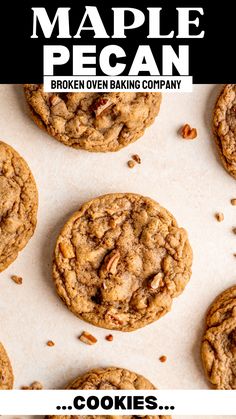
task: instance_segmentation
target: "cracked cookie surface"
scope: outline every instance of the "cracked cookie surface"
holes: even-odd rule
[[[236,389],[236,286],[234,286],[221,293],[211,306],[207,314],[206,321],[206,331],[203,338],[202,347],[201,351],[203,364],[207,378],[213,385],[217,389]]]
[[[72,312],[86,321],[100,327],[125,331],[131,331],[144,326],[158,319],[171,309],[172,299],[180,294],[185,287],[191,275],[192,253],[186,231],[178,226],[173,216],[152,199],[135,194],[128,193],[124,194],[112,194],[99,197],[83,205],[78,212],[74,213],[64,227],[57,240],[54,257],[53,270],[53,275],[58,294]]]
[[[19,251],[23,249],[35,231],[38,202],[38,198],[36,185],[32,174],[27,164],[21,156],[10,146],[0,141],[0,272],[7,268],[16,258]]]
[[[7,354],[2,344],[0,342],[0,390],[6,390],[11,389],[13,388],[13,384],[14,378],[11,364]]]
[[[76,148],[99,152],[116,151],[124,147],[133,142],[143,135],[145,128],[152,124],[159,111],[161,100],[161,93],[91,93],[87,92],[79,93],[44,93],[42,84],[26,84],[24,88],[26,99],[30,107],[32,117],[38,126],[47,130],[50,135],[66,145]]]
[[[111,367],[107,368],[94,369],[79,377],[66,387],[67,389],[92,390],[152,390],[156,388],[146,379],[142,376],[138,374],[122,368]],[[47,419],[54,419],[58,418],[63,419],[75,419],[86,418],[94,419],[96,418],[103,419],[110,418],[108,419],[117,418],[127,418],[129,419],[136,418],[136,416],[110,416],[112,415],[104,416],[70,416],[47,416]],[[171,419],[171,416],[162,415],[160,416],[142,416],[143,419],[153,418],[154,419]]]
[[[236,179],[236,84],[227,84],[224,88],[219,97],[215,107],[213,121],[213,126],[216,142],[220,155],[223,164],[225,168],[229,173],[231,175]]]

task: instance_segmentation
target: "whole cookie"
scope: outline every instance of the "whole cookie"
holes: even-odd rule
[[[131,331],[144,326],[156,320],[170,310],[173,298],[179,295],[185,287],[191,275],[192,253],[186,231],[178,226],[173,216],[156,202],[149,198],[129,193],[121,194],[117,193],[99,197],[83,205],[78,212],[74,213],[64,227],[56,243],[53,267],[53,274],[58,294],[72,312],[84,320],[100,327],[125,331]]]
[[[94,369],[83,375],[77,378],[77,379],[67,386],[67,389],[92,390],[151,390],[156,389],[147,379],[140,375],[125,369],[121,368],[109,367],[111,368],[98,369]],[[73,416],[73,419],[88,418],[86,419],[100,418],[98,419],[115,418],[112,416]],[[143,418],[162,419],[171,419],[171,416],[162,416],[142,416]],[[72,418],[72,416],[47,416],[47,419],[54,419],[58,418],[63,419],[68,419]],[[131,419],[137,416],[119,416],[122,418],[126,418]]]
[[[0,390],[4,390],[11,389],[13,388],[13,384],[14,378],[11,364],[7,354],[2,344],[0,342]]]
[[[229,173],[231,175],[236,178],[236,84],[230,84],[225,86],[217,101],[215,108],[213,120],[214,132],[218,149],[220,153],[221,159],[225,168]]]
[[[222,293],[213,303],[210,308],[206,318],[206,331],[203,338],[201,353],[202,355],[202,360],[206,375],[209,381],[218,389],[236,389],[236,286],[233,286]]]
[[[23,249],[33,234],[36,226],[36,221],[38,202],[38,197],[36,185],[32,174],[27,164],[12,147],[0,141],[0,272],[7,268],[16,258],[19,251]]]
[[[161,100],[161,93],[70,93],[66,94],[54,93],[44,93],[42,84],[28,84],[24,87],[26,99],[30,107],[32,117],[39,127],[46,129],[49,134],[66,145],[76,148],[91,151],[101,152],[116,151],[124,147],[133,142],[143,135],[145,128],[152,124],[159,111]]]

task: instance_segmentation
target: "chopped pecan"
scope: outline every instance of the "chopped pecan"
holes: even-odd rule
[[[127,164],[129,168],[133,168],[135,165],[136,164],[135,161],[131,160],[130,159],[127,163]]]
[[[139,164],[141,164],[141,159],[139,155],[138,154],[134,154],[132,157],[133,160]]]
[[[216,213],[215,216],[218,222],[222,222],[224,219],[224,214],[220,212],[218,213]]]
[[[149,287],[152,289],[158,289],[162,283],[163,277],[163,273],[160,272],[158,273],[153,277],[149,283]]]
[[[107,272],[112,274],[113,275],[115,274],[117,270],[117,266],[120,258],[120,253],[117,251],[113,252],[108,256],[106,267],[106,270]]]
[[[23,282],[23,278],[19,276],[15,275],[12,275],[11,278],[16,284],[21,285]]]
[[[92,109],[96,116],[97,117],[106,109],[112,104],[112,101],[108,99],[104,98],[100,98],[92,105]]]
[[[97,341],[97,340],[94,336],[89,333],[85,331],[79,336],[79,340],[86,344],[91,345],[95,344]]]
[[[186,124],[182,127],[181,132],[182,138],[189,140],[195,139],[197,136],[197,132],[196,128],[191,128],[189,124]]]
[[[70,259],[75,257],[75,254],[72,246],[69,244],[65,242],[60,242],[59,244],[59,248],[62,254],[65,258],[69,258]]]
[[[51,340],[50,339],[47,343],[47,346],[51,347],[55,346],[55,343]]]
[[[110,334],[105,337],[107,341],[111,342],[112,340],[113,342],[113,336],[114,335]]]

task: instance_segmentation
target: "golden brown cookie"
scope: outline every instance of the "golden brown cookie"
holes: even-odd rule
[[[36,185],[32,174],[25,160],[10,146],[0,141],[0,272],[7,268],[16,258],[19,251],[24,248],[33,234],[36,226],[36,220],[38,204],[38,197]]]
[[[173,216],[156,202],[149,198],[130,193],[118,193],[99,197],[83,205],[67,222],[57,240],[55,251],[53,267],[53,274],[58,294],[72,312],[82,319],[99,327],[124,331],[131,331],[142,327],[158,319],[170,310],[173,298],[181,294],[191,275],[192,253],[186,231],[178,226]]]
[[[236,286],[233,286],[218,296],[209,309],[206,319],[206,330],[203,339],[201,352],[203,365],[208,379],[216,389],[236,389]]]
[[[42,84],[26,84],[24,87],[26,99],[29,105],[33,119],[39,127],[46,129],[49,134],[66,145],[79,149],[84,149],[90,151],[101,152],[116,151],[124,147],[133,142],[143,135],[145,128],[152,124],[159,111],[161,100],[161,93],[87,93],[44,93]]]
[[[0,342],[0,390],[5,390],[12,389],[14,380],[13,372],[11,364],[7,354],[2,344]]]
[[[213,121],[213,127],[217,146],[220,153],[221,159],[225,168],[229,173],[231,175],[236,178],[236,84],[227,84],[224,88],[219,97],[215,107]]]
[[[111,367],[107,368],[94,369],[79,377],[66,387],[67,389],[80,390],[151,390],[156,389],[147,379],[140,375],[130,371],[122,368]],[[47,416],[47,419],[81,419],[79,418],[93,419],[100,418],[98,419],[115,418],[112,416],[70,416]],[[151,418],[154,419],[171,419],[171,416],[162,415],[160,416],[141,416],[145,419]],[[136,416],[118,416],[118,417],[131,419]]]

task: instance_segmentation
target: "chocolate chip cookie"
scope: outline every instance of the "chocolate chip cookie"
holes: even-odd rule
[[[173,298],[178,296],[184,289],[191,275],[192,253],[186,232],[183,228],[179,228],[173,216],[156,202],[149,198],[130,193],[121,194],[117,193],[99,197],[83,205],[69,220],[64,227],[56,243],[53,267],[53,274],[58,294],[72,312],[82,319],[99,327],[124,331],[131,331],[142,327],[158,319],[170,310]]]
[[[67,386],[67,389],[80,390],[151,390],[156,389],[147,379],[140,375],[125,369],[121,368],[109,367],[111,368],[106,368],[94,369],[83,375],[77,378],[77,379]],[[87,418],[88,419],[98,418],[100,419],[113,418],[113,416],[73,416],[73,419]],[[162,416],[143,416],[143,418],[162,419],[171,419],[171,416]],[[58,418],[63,419],[68,419],[72,418],[72,416],[47,416],[47,419],[54,419]],[[130,419],[135,418],[135,416],[119,416]]]
[[[229,173],[231,175],[236,179],[236,84],[227,84],[224,88],[217,101],[214,112],[213,123],[215,137],[217,146],[220,153],[221,159],[225,168]]]
[[[161,100],[161,93],[86,93],[44,93],[42,84],[26,84],[24,88],[26,99],[29,105],[33,119],[39,127],[46,129],[49,134],[66,145],[79,149],[100,152],[116,151],[124,147],[133,142],[143,135],[145,128],[152,124],[159,111]]]
[[[4,390],[11,389],[13,388],[13,384],[14,378],[11,364],[7,354],[2,344],[0,342],[0,390]]]
[[[236,286],[233,286],[222,293],[213,303],[210,308],[206,318],[206,331],[203,338],[202,347],[201,351],[203,364],[207,378],[213,384],[216,389],[236,389]]]
[[[16,258],[19,251],[23,249],[33,234],[36,226],[36,221],[38,202],[37,188],[32,174],[27,164],[21,156],[10,146],[0,141],[0,272],[7,268]]]

